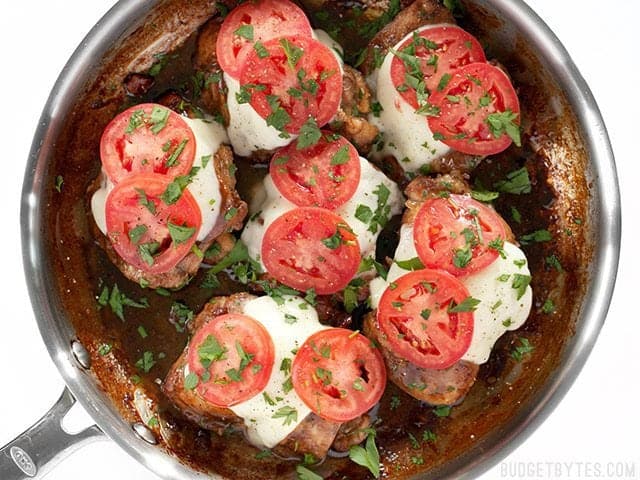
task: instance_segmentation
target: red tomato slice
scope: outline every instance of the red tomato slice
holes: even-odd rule
[[[464,276],[482,269],[492,263],[498,256],[506,235],[505,224],[499,215],[492,209],[468,196],[451,194],[446,198],[433,198],[424,202],[416,216],[414,224],[414,243],[420,259],[426,267],[443,269],[456,276]]]
[[[498,68],[486,63],[474,63],[462,67],[455,72],[445,88],[433,92],[428,101],[440,113],[428,117],[429,126],[436,137],[440,136],[440,140],[457,151],[474,155],[489,155],[498,153],[506,149],[512,142],[512,136],[519,145],[520,108],[517,95],[507,75]]]
[[[190,171],[195,157],[196,141],[191,129],[180,115],[165,107],[157,104],[141,104],[130,108],[116,116],[106,127],[101,138],[100,152],[103,168],[112,182],[117,183],[131,173],[157,173],[173,177],[186,174]]]
[[[345,422],[356,418],[369,410],[380,400],[386,385],[386,371],[382,355],[369,339],[356,332],[341,328],[333,328],[316,332],[301,346],[292,363],[292,380],[295,391],[307,406],[319,416],[330,421]]]
[[[128,263],[145,272],[152,274],[164,273],[175,267],[190,251],[195,242],[202,222],[200,210],[195,200],[188,190],[183,191],[181,196],[175,203],[168,205],[160,198],[172,181],[169,177],[157,174],[136,174],[126,178],[116,185],[107,197],[106,204],[106,217],[107,235],[117,253]]]
[[[227,15],[221,27],[217,38],[216,53],[218,61],[222,69],[233,78],[237,80],[240,76],[240,72],[248,54],[267,40],[285,35],[296,35],[312,37],[312,29],[308,19],[302,10],[295,4],[287,0],[259,0],[242,3]]]
[[[473,332],[474,316],[471,311],[451,312],[451,308],[469,298],[469,293],[464,285],[456,278],[444,271],[424,269],[411,272],[401,277],[385,290],[380,300],[377,315],[377,322],[391,350],[398,356],[422,368],[445,369],[457,362],[469,348]]]
[[[321,127],[331,120],[339,108],[342,96],[342,76],[339,63],[332,51],[320,42],[309,37],[299,36],[285,36],[265,41],[264,46],[264,54],[260,55],[254,50],[249,53],[240,74],[240,96],[245,95],[253,108],[270,125],[286,134],[297,134],[305,123],[311,119],[315,120],[316,126]]]
[[[275,185],[284,197],[298,206],[316,206],[333,210],[347,202],[353,195],[357,189],[360,179],[360,161],[358,152],[346,139],[340,136],[335,136],[330,132],[323,132],[323,136],[315,145],[302,150],[298,149],[294,142],[276,152],[271,161],[270,168],[270,173]]]
[[[271,337],[263,325],[251,317],[240,314],[225,314],[214,318],[197,331],[189,343],[187,358],[189,371],[198,376],[197,392],[207,401],[215,405],[225,407],[232,406],[253,397],[264,389],[269,380],[274,362],[274,346]]]
[[[313,207],[302,207],[290,211],[277,218],[267,229],[264,235],[261,252],[263,262],[269,272],[277,281],[303,292],[313,287],[317,293],[322,295],[335,293],[345,288],[356,273],[361,260],[358,241],[343,219],[329,210]]]
[[[444,75],[450,75],[456,69],[464,65],[477,62],[485,62],[486,58],[481,45],[473,36],[464,30],[454,25],[443,25],[424,29],[405,41],[398,49],[399,55],[394,56],[391,63],[391,78],[394,86],[405,100],[416,109],[420,108],[414,83],[422,76],[426,90],[422,93],[436,92]]]

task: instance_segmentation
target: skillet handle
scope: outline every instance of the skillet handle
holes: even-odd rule
[[[76,400],[66,387],[61,396],[51,409],[35,424],[12,441],[0,449],[0,480],[11,480],[40,479],[64,458],[79,448],[93,441],[107,438],[96,424],[74,435],[70,435],[63,430],[61,422]]]

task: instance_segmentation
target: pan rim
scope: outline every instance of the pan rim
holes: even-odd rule
[[[604,323],[615,284],[619,259],[621,231],[620,195],[613,153],[605,125],[592,93],[566,50],[544,21],[521,0],[481,0],[527,34],[548,66],[548,71],[565,91],[584,135],[585,145],[590,157],[593,182],[591,202],[599,218],[593,233],[598,239],[591,269],[590,282],[585,298],[575,336],[565,350],[562,363],[541,389],[540,400],[536,408],[513,420],[502,439],[469,461],[466,457],[455,461],[439,473],[448,478],[473,478],[497,464],[524,442],[555,408],[570,388],[584,366]],[[205,478],[201,474],[186,466],[177,459],[139,439],[109,402],[101,399],[102,391],[73,363],[68,337],[59,326],[65,322],[62,313],[52,309],[53,292],[43,287],[46,283],[43,270],[42,242],[39,238],[43,192],[43,171],[50,144],[60,126],[60,111],[70,106],[64,103],[81,84],[79,73],[103,54],[117,37],[162,1],[138,2],[134,0],[120,0],[93,28],[72,55],[57,80],[43,110],[28,157],[23,185],[20,217],[23,263],[29,295],[41,335],[51,357],[70,390],[104,432],[131,456],[155,473],[165,478]]]

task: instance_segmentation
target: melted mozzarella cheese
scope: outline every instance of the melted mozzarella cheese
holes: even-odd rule
[[[228,88],[227,99],[227,105],[230,119],[228,129],[229,139],[236,155],[247,157],[257,150],[271,150],[288,145],[299,136],[294,134],[283,136],[281,132],[275,128],[267,125],[265,119],[258,114],[249,103],[239,104],[236,97],[240,90],[240,82],[225,73],[224,80]],[[337,59],[342,70],[342,48],[324,30],[313,30],[312,37],[319,41],[329,48]]]
[[[214,227],[219,217],[222,200],[219,181],[215,169],[213,157],[223,143],[227,143],[228,139],[224,127],[215,121],[210,123],[200,120],[184,118],[192,130],[196,139],[196,151],[193,167],[200,167],[187,188],[199,205],[202,218],[202,225],[198,233],[197,241],[202,241]]]
[[[522,296],[518,299],[518,290],[512,287],[514,274],[530,276],[526,258],[522,250],[512,243],[505,242],[503,250],[506,258],[500,256],[487,267],[465,278],[460,279],[469,292],[470,296],[481,301],[474,312],[474,331],[470,347],[462,358],[473,363],[482,364],[488,360],[491,350],[497,339],[507,331],[519,328],[527,319],[532,303],[532,290],[528,285]],[[371,300],[372,308],[377,309],[380,298],[389,284],[408,272],[400,267],[394,262],[388,273],[387,280],[377,278],[370,282]],[[400,241],[394,256],[395,261],[409,260],[418,257],[413,240],[413,226],[403,225],[400,234]]]
[[[377,127],[383,134],[384,145],[379,149],[373,148],[372,157],[376,159],[381,159],[389,155],[394,156],[405,171],[416,172],[424,165],[428,165],[434,160],[442,157],[451,150],[447,145],[435,139],[429,127],[427,117],[416,113],[414,108],[405,101],[394,86],[391,77],[391,65],[394,55],[390,51],[385,57],[381,67],[373,72],[368,81],[369,85],[374,85],[378,101],[382,108],[378,116],[369,114],[369,121]],[[396,51],[404,42],[414,36],[412,31],[392,48]],[[418,32],[441,25],[432,25],[415,30]]]
[[[209,234],[218,220],[222,200],[219,182],[214,166],[214,156],[222,144],[228,142],[225,130],[219,123],[183,117],[183,119],[193,131],[196,142],[195,156],[193,166],[199,168],[187,188],[193,196],[200,209],[202,220],[202,225],[195,240],[201,241]],[[103,181],[100,187],[93,195],[91,201],[92,214],[98,227],[103,234],[107,234],[105,210],[106,200],[114,185],[103,172]]]
[[[357,208],[362,205],[367,206],[373,213],[378,210],[378,196],[375,192],[381,184],[388,189],[390,193],[386,204],[389,208],[388,217],[401,213],[403,202],[403,197],[397,185],[369,163],[366,159],[360,157],[361,170],[359,183],[356,192],[346,203],[334,210],[349,226],[357,237],[363,259],[374,254],[379,231],[373,232],[369,230],[369,225],[356,217]],[[247,245],[250,256],[260,262],[264,271],[264,266],[261,262],[262,239],[267,228],[280,216],[297,206],[283,197],[273,182],[270,175],[267,175],[263,183],[264,191],[257,193],[256,197],[264,200],[260,202],[253,202],[251,206],[252,215],[242,234],[242,240]]]
[[[290,135],[283,137],[281,132],[272,126],[267,125],[266,121],[257,113],[249,103],[239,104],[236,97],[240,90],[240,83],[225,73],[224,80],[228,88],[227,99],[227,105],[229,113],[229,123],[227,130],[231,144],[235,153],[241,156],[247,157],[257,150],[272,150],[289,144],[297,135]]]
[[[283,296],[284,302],[280,305],[270,297],[265,296],[248,301],[243,307],[243,313],[262,323],[271,336],[275,349],[274,364],[269,381],[263,391],[250,399],[228,408],[244,420],[248,438],[255,446],[272,448],[288,436],[311,412],[294,390],[283,387],[290,378],[290,371],[280,368],[284,359],[292,361],[296,350],[315,332],[328,328],[319,323],[316,310],[302,298],[291,296]],[[295,408],[297,419],[286,424],[282,417],[277,417],[276,412],[283,407]]]

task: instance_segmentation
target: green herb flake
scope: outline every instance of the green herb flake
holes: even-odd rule
[[[322,136],[322,133],[316,122],[315,118],[309,117],[305,123],[301,126],[298,137],[296,147],[299,150],[305,149],[312,146],[316,145]],[[331,163],[333,166],[333,158]]]
[[[432,410],[434,414],[438,417],[447,417],[450,415],[452,407],[444,405],[441,405],[436,407]]]
[[[193,390],[198,384],[200,379],[199,379],[198,375],[193,372],[190,372],[185,376],[183,385],[185,390]]]
[[[287,58],[287,61],[291,69],[295,69],[298,62],[301,58],[304,52],[303,50],[287,40],[286,38],[283,38],[278,41],[282,47]]]
[[[110,353],[112,349],[112,344],[108,343],[104,343],[100,344],[97,350],[97,351],[100,356],[104,356]]]
[[[547,298],[542,306],[542,312],[546,314],[550,314],[554,312],[556,307],[555,306],[554,302],[549,298]]]
[[[57,175],[55,179],[55,182],[54,186],[55,190],[59,193],[61,193],[64,182],[63,176],[61,175]]]
[[[493,201],[499,197],[499,192],[487,191],[481,191],[473,190],[471,193],[472,198],[479,201],[487,203]]]
[[[144,326],[140,325],[137,330],[138,332],[138,333],[142,339],[146,339],[148,337],[148,333],[145,328]]]
[[[526,290],[529,285],[531,281],[531,276],[527,275],[517,274],[513,274],[512,288],[516,289],[518,301],[526,292]]]
[[[444,73],[446,74],[443,74],[437,86],[437,90],[439,91],[443,91],[445,89],[452,77],[453,76],[449,73]]]
[[[206,369],[208,369],[212,362],[226,359],[227,355],[228,349],[220,344],[218,340],[212,335],[208,335],[205,340],[197,349],[199,360],[202,366]]]
[[[185,225],[178,225],[174,224],[170,221],[168,221],[167,226],[170,235],[174,244],[179,244],[187,242],[188,240],[192,238],[196,231],[196,227],[189,227]]]
[[[551,254],[553,255],[550,255],[545,258],[545,262],[549,267],[553,268],[559,272],[563,272],[563,268],[558,258],[555,254]]]
[[[343,238],[338,228],[335,233],[329,237],[325,238],[321,240],[324,245],[331,250],[335,250],[340,247],[343,241]]]
[[[350,157],[350,152],[349,145],[343,145],[332,157],[330,163],[333,166],[341,165],[345,164],[349,161]]]
[[[456,306],[454,300],[450,305],[447,310],[450,314],[451,313],[472,312],[476,310],[477,307],[481,301],[470,296],[466,298]]]
[[[505,180],[497,182],[494,186],[499,192],[514,194],[527,194],[532,191],[530,179],[528,171],[525,167],[507,173]]]
[[[323,477],[310,470],[303,465],[297,465],[296,468],[297,480],[323,480]]]
[[[415,257],[407,260],[395,260],[395,262],[398,266],[404,270],[413,271],[423,269],[425,268],[422,262],[419,257]]]
[[[349,458],[355,463],[368,469],[375,478],[380,478],[380,460],[378,451],[375,442],[375,433],[370,433],[367,437],[366,443],[364,449],[362,446],[358,445],[351,446],[349,450]]]
[[[273,414],[271,418],[276,419],[284,418],[283,425],[289,425],[294,422],[297,422],[298,416],[298,411],[293,407],[289,406],[285,406],[280,408]]]
[[[156,363],[153,352],[145,351],[142,357],[136,361],[135,366],[139,369],[147,373],[151,370]]]
[[[506,111],[493,113],[488,115],[486,121],[494,137],[499,139],[505,132],[512,140],[516,146],[521,147],[521,137],[519,124],[517,123],[519,115],[507,109]]]
[[[537,230],[533,232],[522,236],[519,240],[522,245],[528,245],[534,243],[538,243],[551,241],[552,239],[551,233],[545,229],[540,229],[542,230]]]
[[[518,362],[522,361],[523,357],[528,354],[534,351],[534,347],[530,343],[528,339],[520,336],[518,340],[520,345],[516,345],[514,349],[511,353],[512,358],[513,358]]]
[[[154,105],[150,117],[151,128],[150,129],[153,134],[156,135],[166,127],[170,112],[170,110],[158,105]]]
[[[436,441],[437,439],[437,435],[433,432],[428,429],[423,432],[422,439],[424,442],[428,442],[432,443]]]
[[[254,30],[252,25],[248,24],[243,24],[234,31],[234,35],[236,35],[246,39],[250,41],[253,41],[254,37]]]

